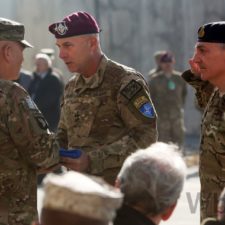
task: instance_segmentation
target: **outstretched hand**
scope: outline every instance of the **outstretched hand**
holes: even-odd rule
[[[78,158],[62,157],[60,157],[60,161],[61,165],[66,167],[67,169],[74,170],[80,172],[86,172],[88,170],[89,166],[89,159],[88,155],[84,152],[82,152],[81,156]]]

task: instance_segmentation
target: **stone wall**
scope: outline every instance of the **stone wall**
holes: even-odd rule
[[[25,57],[24,68],[32,70],[34,55],[42,48],[50,47],[55,49],[57,55],[57,50],[53,36],[48,31],[48,25],[56,21],[60,20],[66,15],[77,10],[85,10],[95,15],[102,29],[101,38],[103,51],[111,58],[127,65],[134,67],[145,75],[154,65],[153,55],[156,50],[170,50],[174,52],[176,59],[176,69],[182,71],[188,68],[188,59],[192,56],[198,27],[202,24],[207,22],[219,20],[225,20],[225,0],[217,0],[212,2],[211,0],[142,0],[1,0],[0,16],[17,20],[25,24],[26,28],[26,39],[32,43],[36,48],[25,50]],[[187,131],[190,134],[199,132],[200,114],[195,108],[193,102],[193,90],[189,87],[189,92],[185,112],[185,120]],[[56,57],[55,64],[64,72],[66,77],[70,76],[67,71],[62,62]]]

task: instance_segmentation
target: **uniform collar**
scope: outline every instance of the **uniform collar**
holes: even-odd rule
[[[85,88],[90,88],[92,89],[97,87],[102,83],[104,76],[106,67],[108,62],[108,58],[104,55],[103,55],[100,63],[96,73],[93,75],[92,76],[88,81],[87,83],[81,74],[77,74],[76,79],[76,89]]]
[[[222,98],[225,96],[225,92],[220,91],[217,86],[216,88],[215,86],[214,91],[219,93],[219,97]]]

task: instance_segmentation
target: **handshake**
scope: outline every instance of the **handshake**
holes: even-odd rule
[[[82,150],[78,149],[70,149],[66,150],[62,148],[60,148],[59,151],[59,156],[62,157],[59,163],[58,163],[46,168],[38,168],[38,172],[39,174],[43,174],[51,172],[59,168],[61,164],[62,165],[65,166],[65,167],[73,170],[82,172],[88,168],[88,164],[89,162],[87,157]]]
[[[82,154],[82,150],[78,149],[66,150],[62,148],[60,148],[59,153],[60,157],[67,157],[75,159],[80,158],[80,157]]]

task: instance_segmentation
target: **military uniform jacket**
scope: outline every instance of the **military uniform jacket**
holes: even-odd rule
[[[80,148],[89,154],[91,161],[91,174],[100,174],[105,169],[121,167],[122,162],[129,153],[134,151],[139,148],[145,148],[155,141],[157,137],[156,124],[156,114],[150,98],[148,88],[141,74],[132,69],[112,61],[103,56],[98,70],[91,79],[89,83],[85,83],[83,77],[79,74],[73,77],[66,85],[64,95],[61,112],[61,116],[58,129],[58,137],[61,147],[72,149],[76,148]]]
[[[166,76],[161,70],[153,75],[152,75],[148,83],[150,90],[152,100],[155,107],[158,115],[160,119],[174,119],[183,118],[183,111],[187,90],[186,84],[183,80],[180,73],[176,71],[173,71],[170,78],[166,77]]]
[[[199,104],[204,110],[202,121],[202,125],[201,129],[202,131],[200,149],[200,173],[201,179],[210,180],[222,187],[224,187],[225,181],[225,140],[224,136],[225,132],[225,96],[220,94],[219,90],[215,88],[207,81],[203,81],[199,78],[193,75],[190,71],[186,71],[182,76],[186,81],[196,89],[196,96]]]
[[[53,134],[51,134],[47,128],[47,123],[40,112],[27,93],[22,87],[15,83],[10,81],[0,80],[0,165],[0,224],[21,225],[30,225],[37,215],[37,206],[36,195],[37,191],[36,180],[37,179],[36,174],[37,168],[43,168],[48,167],[58,162],[58,146],[55,141]]]

